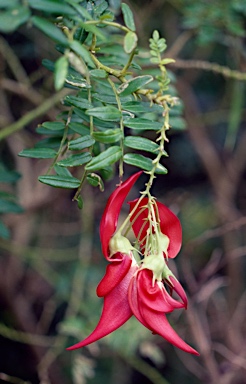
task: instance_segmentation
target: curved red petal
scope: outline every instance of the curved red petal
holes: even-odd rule
[[[169,238],[170,242],[167,252],[168,252],[168,257],[170,258],[174,258],[179,253],[182,243],[182,228],[179,220],[175,214],[168,208],[166,206],[159,202],[157,202],[158,210],[159,211],[160,223],[161,232],[165,234]]]
[[[137,276],[134,276],[131,280],[129,287],[128,294],[128,298],[129,304],[134,315],[140,323],[141,323],[147,328],[151,330],[148,326],[146,322],[144,320],[139,310],[138,294],[137,281]]]
[[[163,294],[164,294],[166,299],[168,302],[173,308],[174,309],[187,308],[185,303],[179,301],[173,298],[166,290],[163,284],[162,285]]]
[[[101,297],[105,296],[120,283],[130,269],[132,263],[132,259],[127,255],[125,255],[121,254],[123,260],[119,261],[112,261],[112,263],[107,266],[105,275],[104,276],[100,282],[97,288],[97,294],[100,298]]]
[[[197,351],[190,346],[183,340],[180,337],[174,330],[169,323],[165,315],[160,313],[161,312],[154,311],[150,309],[147,306],[143,305],[141,307],[141,314],[148,326],[153,332],[161,336],[170,343],[184,351],[196,355],[200,355]]]
[[[100,237],[102,245],[102,251],[105,257],[110,260],[109,257],[109,252],[108,248],[109,242],[116,229],[119,216],[121,208],[126,197],[132,187],[136,181],[143,171],[139,171],[130,177],[118,187],[116,189],[109,198],[102,217],[100,224]]]
[[[181,247],[182,241],[182,230],[180,222],[176,215],[167,207],[161,203],[157,201],[156,204],[157,204],[160,220],[160,226],[161,232],[169,238],[170,242],[167,250],[169,258],[174,258],[178,253]],[[134,213],[131,219],[132,223],[133,221],[132,227],[135,235],[137,238],[140,232],[139,240],[141,246],[144,246],[144,239],[146,235],[147,231],[149,227],[149,223],[146,221],[148,217],[148,209],[143,209],[148,203],[148,198],[143,198],[140,203],[138,209]],[[131,213],[138,202],[139,199],[129,202],[130,206],[130,211]],[[139,214],[141,208],[144,210]],[[143,241],[143,244],[140,242]]]
[[[130,281],[132,277],[136,270],[135,266],[130,268],[129,272],[116,287],[109,292],[109,294],[104,297],[104,303],[102,313],[98,324],[95,329],[87,338],[76,344],[66,349],[71,350],[80,348],[92,343],[106,336],[114,331],[120,327],[132,316],[132,312],[128,302],[128,289]]]
[[[178,280],[172,276],[169,276],[169,280],[170,280],[172,284],[171,289],[173,289],[179,296],[183,302],[185,309],[187,309],[188,302],[186,293],[185,292],[182,286]]]
[[[142,269],[138,274],[137,283],[138,281],[137,290],[138,288],[139,306],[142,303],[148,307],[156,311],[164,313],[173,312],[174,308],[166,298],[167,294],[167,291],[165,296],[163,289],[161,284],[161,286],[156,282],[152,286],[153,276],[153,272],[147,269]]]

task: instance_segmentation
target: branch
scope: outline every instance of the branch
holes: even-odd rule
[[[18,329],[18,331],[8,327],[2,323],[0,323],[0,334],[5,338],[7,338],[11,340],[31,345],[35,345],[45,347],[49,347],[53,344],[56,339],[56,337],[48,336],[44,335],[40,335],[32,333],[20,331]]]
[[[214,63],[213,63],[201,60],[186,60],[178,59],[174,62],[169,65],[176,68],[185,69],[196,69],[206,71],[211,71],[226,77],[238,80],[245,81],[246,81],[246,73],[236,70],[230,69],[229,67],[218,65],[220,64]]]
[[[24,128],[24,127],[36,118],[43,115],[48,111],[49,111],[51,107],[58,103],[64,97],[70,93],[70,91],[66,89],[63,89],[45,101],[39,106],[26,114],[17,121],[14,123],[2,129],[0,133],[0,141],[13,134]]]
[[[33,104],[37,106],[42,104],[46,98],[45,96],[40,94],[41,93],[28,85],[21,83],[19,83],[13,80],[9,79],[2,79],[0,83],[1,88],[8,91],[18,95],[23,98],[24,97]],[[53,119],[54,120],[56,115],[55,111],[50,111],[52,112],[47,112],[47,116],[52,120]]]

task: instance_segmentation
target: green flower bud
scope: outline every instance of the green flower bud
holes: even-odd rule
[[[133,247],[130,242],[127,238],[121,235],[121,233],[117,233],[110,239],[109,243],[110,257],[118,252],[125,254],[129,254],[133,249]]]
[[[142,268],[148,269],[152,271],[153,273],[153,286],[155,282],[156,281],[162,281],[163,270],[165,269],[166,265],[165,259],[164,258],[162,252],[157,253],[159,254],[151,254],[145,257],[142,263]]]

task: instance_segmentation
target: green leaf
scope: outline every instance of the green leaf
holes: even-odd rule
[[[146,138],[137,136],[127,136],[124,141],[124,145],[130,148],[141,150],[157,154],[158,152],[159,145],[156,143]]]
[[[77,204],[79,209],[83,209],[83,207],[84,203],[82,198],[80,194],[75,200],[77,201]]]
[[[100,16],[108,7],[108,2],[104,0],[98,0],[100,1],[95,1],[94,10],[93,8],[94,13],[96,16]]]
[[[68,73],[65,82],[66,80],[66,83],[75,87],[81,88],[85,88],[88,89],[92,87],[87,83],[87,82],[82,76],[81,74],[73,73]]]
[[[63,130],[65,127],[65,123],[61,122],[43,122],[41,126],[49,130],[56,131]]]
[[[72,122],[70,123],[69,124],[69,128],[75,132],[81,135],[81,136],[88,135],[90,131],[89,127],[84,124],[76,122]]]
[[[130,54],[137,46],[138,37],[137,36],[135,32],[130,31],[125,35],[124,40],[124,49],[127,54]]]
[[[61,160],[57,163],[59,166],[66,167],[70,167],[79,166],[88,163],[91,159],[92,158],[90,153],[89,152],[85,152],[83,153],[72,155],[69,157],[65,159]]]
[[[142,75],[144,76],[139,76],[126,82],[121,84],[118,88],[117,92],[122,96],[126,96],[133,93],[144,86],[145,85],[149,83],[153,80],[153,77],[150,75]]]
[[[105,107],[97,107],[90,109],[89,108],[86,112],[87,115],[99,118],[100,119],[108,121],[120,121],[120,120],[122,116],[121,112],[115,107],[113,106],[107,106]]]
[[[104,13],[100,16],[100,20],[105,21],[103,20],[110,21],[114,21],[115,16],[114,13],[110,12],[112,11],[106,11],[108,12]]]
[[[50,61],[52,60],[47,59],[43,59],[42,61],[42,65],[47,69],[52,72],[54,71],[55,66],[54,62]]]
[[[63,14],[68,15],[74,15],[76,14],[74,10],[67,4],[62,1],[48,0],[28,0],[28,3],[31,8],[49,13],[50,14],[55,14],[59,15]]]
[[[123,135],[122,134],[122,130],[119,128],[115,128],[117,129],[109,129],[105,131],[101,132],[93,132],[93,137],[98,141],[106,144],[109,143],[114,143],[122,139]]]
[[[136,118],[132,119],[128,119],[124,121],[124,125],[127,127],[137,130],[157,130],[157,131],[161,129],[163,124],[156,121],[152,121],[147,119],[141,118]]]
[[[58,176],[67,177],[73,177],[69,170],[67,168],[59,166],[60,165],[55,164],[54,168],[56,173],[57,173]]]
[[[40,158],[45,159],[54,158],[56,155],[56,151],[50,148],[34,148],[30,149],[25,149],[21,151],[18,155],[22,157],[35,158]]]
[[[87,100],[89,99],[84,99],[80,97],[76,96],[66,96],[65,101],[66,102],[78,108],[83,110],[88,109],[93,107],[91,103]]]
[[[153,168],[153,164],[151,159],[145,157],[145,156],[138,154],[127,153],[129,154],[125,154],[123,158],[124,162],[124,163],[135,166],[139,168],[147,171],[151,171]],[[156,169],[155,173],[160,174],[165,174],[167,173],[167,169],[163,166],[161,165],[160,164],[158,169]]]
[[[66,56],[62,56],[57,60],[55,64],[54,79],[54,84],[55,88],[57,91],[61,89],[64,85],[67,76],[68,68],[68,60]]]
[[[58,150],[60,146],[61,138],[56,136],[52,137],[49,137],[42,139],[35,144],[35,148],[50,148],[56,150]]]
[[[31,19],[34,25],[50,38],[56,42],[65,46],[68,46],[68,41],[66,37],[62,31],[53,24],[47,20],[38,16],[33,16]]]
[[[104,41],[106,40],[106,37],[103,32],[99,28],[92,24],[88,24],[85,22],[86,23],[80,22],[80,26],[84,28],[87,32],[91,32],[91,33],[96,35],[99,38]]]
[[[107,104],[117,104],[117,99],[116,101],[115,95],[111,95],[96,93],[94,93],[93,96],[93,98]],[[122,102],[126,102],[131,100],[132,98],[132,96],[127,96],[123,98],[122,96],[121,101]],[[119,96],[121,97],[121,95]]]
[[[100,78],[106,78],[108,77],[108,73],[104,70],[100,69],[94,69],[90,71],[90,75],[93,77]]]
[[[123,104],[122,105],[122,109],[133,113],[136,114],[142,114],[148,112],[157,112],[162,114],[164,110],[162,106],[160,105],[155,104],[151,105],[150,104],[149,102],[131,101]]]
[[[153,33],[153,39],[156,43],[159,39],[160,37],[158,30],[154,30]]]
[[[176,61],[174,59],[166,58],[165,58],[161,60],[161,64],[164,65],[171,64],[169,63],[173,63]]]
[[[125,24],[130,30],[135,31],[135,25],[133,16],[132,12],[130,8],[126,3],[122,3],[121,7]]]
[[[10,33],[16,30],[19,26],[23,24],[29,19],[30,15],[30,11],[27,7],[13,4],[11,8],[5,11],[0,13],[0,31],[6,33]]]
[[[16,203],[12,201],[7,200],[0,198],[0,213],[21,213],[23,212],[23,208],[21,206]]]
[[[60,138],[63,136],[63,130],[50,130],[46,128],[42,127],[44,126],[40,126],[36,128],[36,132],[41,135],[49,135],[53,137]],[[37,143],[35,146],[36,147],[38,147]]]
[[[53,187],[60,188],[71,189],[78,188],[80,184],[80,180],[76,178],[67,176],[52,175],[48,175],[46,176],[41,176],[38,178],[40,182],[41,182],[48,185]]]
[[[92,18],[89,12],[83,7],[79,5],[76,1],[70,0],[66,0],[66,2],[70,4],[70,5],[74,7],[79,14],[86,19],[91,20],[92,20]]]
[[[109,167],[106,167],[100,170],[100,173],[104,181],[112,179],[115,173],[115,171],[113,167],[111,166],[107,166]]]
[[[104,184],[102,178],[98,175],[94,173],[91,173],[86,176],[86,178],[88,183],[93,186],[96,187],[98,186],[101,192],[105,191],[104,190]]]
[[[87,63],[90,67],[95,68],[95,65],[88,50],[78,41],[74,40],[69,44],[71,49]]]
[[[0,237],[5,239],[9,239],[10,237],[10,232],[9,230],[1,220],[0,222]]]
[[[113,146],[93,158],[84,168],[88,171],[95,171],[106,167],[116,162],[121,158],[122,154],[121,148],[118,146]]]
[[[89,135],[85,135],[85,136],[75,139],[69,142],[68,145],[69,150],[83,150],[83,149],[91,147],[95,142],[95,140]]]
[[[115,122],[111,121],[107,121],[105,120],[99,119],[96,117],[94,117],[93,120],[94,126],[100,128],[100,130],[103,130],[111,128],[115,128]],[[74,113],[82,119],[83,121],[84,122],[89,124],[90,122],[90,117],[87,113],[86,115],[86,111],[81,110],[75,107],[74,109]],[[87,132],[86,134],[88,134]]]

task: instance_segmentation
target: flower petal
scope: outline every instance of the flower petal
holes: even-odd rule
[[[166,206],[159,202],[157,202],[158,210],[159,211],[160,223],[161,232],[165,234],[170,239],[170,243],[167,252],[168,250],[168,257],[170,258],[174,258],[179,253],[182,243],[182,230],[180,222],[176,215],[169,209]]]
[[[172,212],[166,206],[161,203],[157,201],[156,204],[157,204],[160,220],[160,226],[161,232],[167,236],[170,240],[169,245],[167,250],[169,258],[174,258],[178,253],[181,247],[182,241],[182,230],[180,222],[176,215]],[[149,222],[147,221],[148,215],[148,209],[144,208],[148,203],[148,198],[143,198],[139,205],[138,209],[134,213],[131,220],[133,222],[132,226],[134,233],[137,238],[140,232],[139,242],[140,240],[140,245],[144,247],[144,239],[146,235],[147,231],[149,227]],[[129,202],[130,206],[130,212],[133,210],[139,199]],[[142,208],[142,212],[139,213]]]
[[[129,287],[128,294],[128,298],[129,304],[134,315],[140,323],[141,323],[147,328],[151,330],[148,326],[146,322],[144,320],[139,310],[139,303],[137,283],[137,276],[135,275],[131,280]]]
[[[177,300],[172,297],[166,290],[164,285],[162,283],[162,289],[166,299],[173,308],[174,309],[187,308],[187,303],[184,303]]]
[[[148,307],[156,311],[164,313],[172,312],[174,308],[165,297],[169,293],[164,294],[165,291],[162,290],[162,282],[161,286],[156,282],[152,286],[153,276],[153,271],[146,269],[142,269],[138,274],[137,281],[138,282],[137,289],[138,287],[139,306],[143,303]]]
[[[165,315],[159,312],[151,310],[151,309],[144,305],[141,305],[141,314],[149,328],[155,333],[158,334],[175,346],[186,352],[196,355],[200,354],[194,349],[182,340],[178,334],[174,330],[169,323]]]
[[[105,296],[120,283],[125,276],[128,272],[130,268],[132,263],[132,259],[127,255],[119,254],[122,258],[122,260],[120,261],[112,261],[112,263],[107,266],[105,275],[104,276],[100,282],[97,288],[97,294],[100,298]],[[118,259],[118,254],[117,257]]]
[[[138,178],[142,174],[141,170],[130,177],[123,183],[118,187],[116,189],[110,196],[103,214],[100,225],[100,235],[102,246],[102,251],[105,257],[109,260],[109,250],[108,248],[109,242],[116,229],[119,216],[121,208],[126,197],[132,187]]]
[[[106,336],[114,331],[120,327],[132,316],[132,312],[128,302],[128,298],[127,294],[130,281],[132,277],[136,270],[136,266],[133,266],[119,284],[113,289],[104,297],[104,301],[103,310],[98,324],[95,329],[87,338],[76,344],[66,349],[71,350],[80,348],[92,343]]]
[[[187,309],[188,302],[186,294],[182,286],[178,280],[174,277],[173,276],[169,276],[169,279],[172,284],[172,286],[171,287],[169,283],[169,285],[179,296],[183,302],[184,304],[185,309]]]

